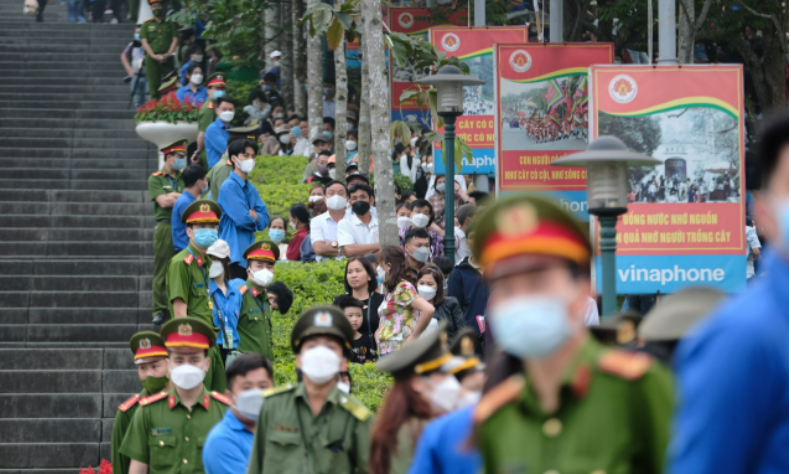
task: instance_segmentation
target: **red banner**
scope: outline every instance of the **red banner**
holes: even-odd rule
[[[495,49],[497,117],[496,122],[498,169],[498,191],[544,190],[567,191],[586,190],[586,170],[579,168],[561,168],[550,165],[554,161],[587,147],[588,131],[588,68],[594,64],[610,64],[613,60],[613,45],[608,43],[574,43],[562,44],[528,43],[524,44],[498,44]]]

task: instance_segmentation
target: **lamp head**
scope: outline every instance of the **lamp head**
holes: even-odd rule
[[[475,77],[464,75],[462,71],[457,67],[452,65],[446,65],[439,69],[437,74],[428,76],[418,80],[416,83],[434,85],[437,89],[437,111],[439,115],[448,114],[455,114],[459,115],[463,113],[463,86],[482,85],[486,82]]]

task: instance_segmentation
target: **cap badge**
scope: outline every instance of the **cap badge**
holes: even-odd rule
[[[203,204],[201,205],[200,206],[200,212],[205,213],[210,212],[210,206],[207,204]]]
[[[180,324],[178,328],[178,335],[181,336],[192,336],[192,332],[193,334],[192,328],[190,324]]]
[[[474,345],[471,337],[467,336],[468,337],[463,337],[460,344],[461,348],[461,354],[465,356],[471,356],[474,352]]]
[[[144,338],[139,341],[139,348],[142,349],[150,349],[151,347],[151,343],[149,339],[148,338]]]
[[[522,204],[502,211],[497,218],[497,227],[501,233],[511,237],[528,233],[534,230],[537,226],[538,221],[537,217],[537,213],[534,207],[526,204]]]
[[[262,243],[260,248],[262,249],[260,250],[269,251],[271,249],[270,245],[266,243]]]
[[[314,325],[318,327],[332,327],[332,319],[333,319],[331,314],[327,312],[317,312],[314,317]]]

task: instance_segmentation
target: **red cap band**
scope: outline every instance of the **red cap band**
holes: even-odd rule
[[[275,256],[273,251],[269,250],[256,249],[251,251],[247,255],[247,259],[261,260],[274,262],[276,261]]]
[[[168,354],[166,348],[161,346],[151,346],[147,348],[140,348],[136,351],[134,359],[135,360],[142,358],[158,356],[167,356]]]
[[[177,333],[172,333],[167,336],[166,343],[166,347],[191,347],[203,349],[209,349],[209,338],[194,331],[191,335],[181,335]]]

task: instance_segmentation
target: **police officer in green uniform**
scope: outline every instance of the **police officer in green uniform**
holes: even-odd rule
[[[130,345],[143,390],[122,403],[118,408],[113,427],[111,438],[111,447],[113,474],[129,474],[130,458],[121,454],[121,445],[139,405],[139,400],[164,390],[169,386],[167,352],[164,341],[158,333],[150,331],[144,331],[134,334],[130,340]]]
[[[178,81],[178,77],[175,70],[162,79],[162,82],[159,88],[159,93],[160,97],[164,97],[173,92],[177,91],[179,86]]]
[[[199,156],[204,167],[208,169],[208,163],[205,154],[204,134],[208,127],[216,120],[217,116],[215,108],[214,100],[219,98],[225,94],[226,85],[225,80],[226,75],[220,71],[209,76],[207,83],[208,98],[204,102],[199,111],[198,116],[198,127],[197,148],[191,158],[194,163]]]
[[[170,260],[167,271],[166,287],[172,313],[175,318],[194,317],[202,320],[213,328],[213,303],[210,296],[210,286],[209,269],[213,260],[206,254],[208,249],[218,238],[219,223],[222,212],[220,208],[215,202],[207,200],[197,200],[188,206],[182,214],[181,219],[186,226],[186,230],[189,241],[188,247],[178,253]],[[208,389],[224,393],[226,388],[226,381],[220,350],[213,344],[209,349],[210,367],[204,379],[204,384]]]
[[[482,267],[491,294],[487,326],[502,352],[489,361],[489,388],[474,411],[475,438],[483,458],[485,473],[519,472],[552,473],[662,473],[669,432],[673,393],[670,373],[659,363],[646,354],[607,348],[592,340],[584,324],[584,310],[590,291],[590,268],[591,248],[587,231],[555,203],[534,195],[524,195],[503,200],[484,211],[476,221],[473,255]]]
[[[270,360],[274,360],[272,310],[265,287],[272,282],[274,275],[274,264],[279,260],[280,252],[277,244],[268,240],[262,240],[252,244],[244,251],[243,256],[247,263],[247,271],[248,277],[244,285],[238,286],[243,298],[237,328],[240,340],[238,350],[243,353],[256,352]]]
[[[302,370],[303,382],[264,391],[264,403],[256,428],[252,452],[247,474],[278,473],[368,473],[368,448],[373,415],[361,402],[337,389],[338,373],[348,369],[347,358],[355,332],[343,313],[337,307],[319,306],[309,309],[300,316],[292,331],[291,344],[296,357],[296,366]]]
[[[226,153],[222,155],[220,160],[209,171],[206,178],[209,184],[210,193],[208,197],[216,202],[218,197],[221,186],[233,171],[234,167],[228,156],[226,148]],[[250,139],[256,142],[260,132],[260,128],[257,124],[253,126],[232,128],[228,130],[229,135],[228,148],[234,140],[243,139]]]
[[[154,270],[152,286],[153,324],[158,325],[163,323],[166,319],[165,314],[168,309],[167,295],[165,291],[165,276],[168,264],[175,252],[172,240],[171,218],[173,205],[184,189],[184,183],[181,177],[181,171],[186,165],[186,151],[187,139],[182,139],[160,149],[163,154],[164,164],[162,169],[152,174],[148,180],[148,190],[150,198],[154,203],[154,214],[156,225],[153,242],[154,246]]]
[[[178,41],[177,23],[165,21],[166,12],[161,0],[148,0],[154,17],[145,21],[142,26],[140,36],[142,45],[146,53],[145,62],[145,69],[151,98],[160,99],[159,89],[163,77],[169,73],[175,70],[175,62],[173,57]]]
[[[160,392],[140,400],[139,406],[121,446],[121,453],[131,459],[129,474],[203,474],[202,450],[204,441],[212,427],[221,420],[228,406],[228,399],[219,393],[207,391],[201,382],[210,365],[209,348],[215,346],[216,334],[202,319],[187,317],[172,320],[162,326],[161,333],[169,354],[170,379],[175,387],[167,392]]]

